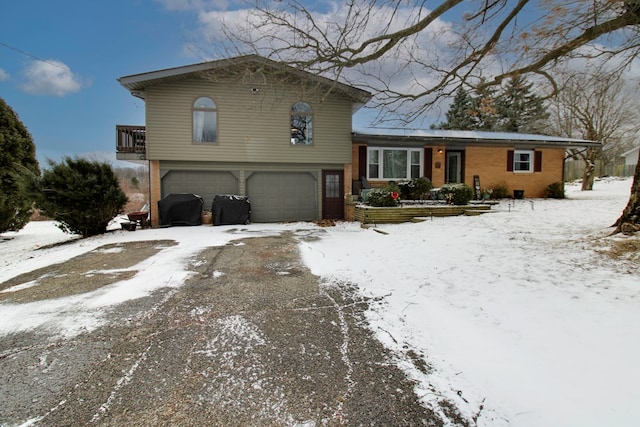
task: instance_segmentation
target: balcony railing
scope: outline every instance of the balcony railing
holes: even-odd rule
[[[146,150],[146,130],[145,126],[134,126],[116,125],[116,149],[117,153],[129,153],[144,154]]]

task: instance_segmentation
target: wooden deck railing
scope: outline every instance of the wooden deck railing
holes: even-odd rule
[[[146,130],[145,126],[134,126],[116,125],[116,151],[120,153],[140,153],[144,154],[146,149]]]

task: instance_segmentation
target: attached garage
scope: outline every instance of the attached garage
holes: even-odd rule
[[[251,203],[252,211],[251,217],[253,222],[307,221],[318,220],[318,210],[317,179],[313,174],[306,172],[254,172],[247,175],[246,183],[247,194]]]
[[[163,198],[170,194],[185,193],[190,193],[200,195],[204,200],[204,209],[209,210],[212,206],[213,199],[215,195],[239,194],[239,188],[238,179],[231,172],[223,171],[188,171],[170,170],[162,178],[161,185]]]

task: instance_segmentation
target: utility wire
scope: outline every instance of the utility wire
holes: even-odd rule
[[[64,66],[61,66],[60,64],[52,62],[51,61],[40,58],[25,51],[19,49],[0,41],[0,45],[1,45],[9,49],[19,53],[30,58],[43,62],[61,69],[68,71],[68,67]]]

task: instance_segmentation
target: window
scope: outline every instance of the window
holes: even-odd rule
[[[200,97],[193,103],[193,141],[196,143],[209,143],[217,141],[217,110],[216,105],[213,100],[207,97]]]
[[[290,125],[291,127],[291,145],[311,145],[313,142],[313,130],[312,125],[313,121],[312,110],[308,104],[303,102],[297,102],[292,106],[291,111]]]
[[[369,179],[389,179],[393,180],[402,179],[410,179],[420,177],[423,169],[423,153],[421,149],[406,149],[384,148],[368,148],[368,163],[367,167]]]
[[[417,151],[413,150],[415,151],[410,151],[410,157],[411,161],[410,166],[410,178],[417,178],[421,176],[422,166],[421,157],[422,151]]]
[[[519,172],[523,173],[530,172],[542,172],[542,166],[543,153],[539,150],[507,150],[507,172]]]
[[[533,150],[514,150],[513,171],[515,172],[533,172]]]
[[[340,198],[341,194],[340,181],[340,175],[333,173],[331,174],[326,174],[325,179],[325,195],[323,195],[327,198]]]
[[[368,179],[376,179],[380,178],[379,169],[379,161],[380,150],[370,149],[368,156]]]

